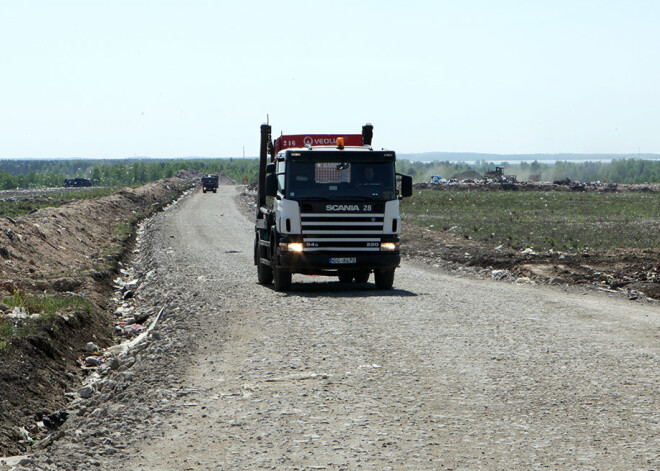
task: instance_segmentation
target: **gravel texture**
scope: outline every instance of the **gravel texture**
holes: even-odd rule
[[[257,284],[252,258],[253,226],[235,206],[236,187],[222,186],[215,195],[196,192],[150,220],[142,231],[134,265],[126,271],[125,281],[139,280],[129,301],[117,300],[151,316],[151,323],[164,307],[156,325],[126,353],[117,352],[90,379],[91,397],[72,401],[69,420],[16,469],[121,469],[144,470],[292,469],[660,469],[659,356],[660,313],[657,306],[549,287],[509,284],[458,276],[421,263],[407,262],[398,270],[393,291],[378,291],[373,284],[341,284],[335,278],[294,276],[293,291],[282,294]]]

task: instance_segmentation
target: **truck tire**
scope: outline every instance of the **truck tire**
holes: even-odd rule
[[[369,271],[360,271],[355,274],[355,282],[358,283],[367,283],[370,275]]]
[[[258,283],[262,285],[270,285],[273,280],[273,273],[271,267],[260,262],[261,254],[259,244],[259,239],[257,235],[254,244],[254,263],[257,265]]]
[[[394,272],[396,272],[393,269],[389,270],[378,270],[374,272],[375,283],[377,288],[383,290],[388,290],[392,289],[393,285],[394,277]]]
[[[276,291],[285,291],[290,290],[292,281],[292,275],[290,271],[286,269],[282,268],[278,266],[274,266],[272,271],[273,277],[274,287]]]
[[[273,271],[271,267],[267,266],[260,262],[257,263],[258,279],[258,283],[262,285],[270,285],[273,281]]]
[[[213,193],[217,193],[217,189],[215,189],[214,188]]]
[[[352,282],[353,278],[353,273],[341,271],[338,273],[339,281],[343,283],[348,283]]]

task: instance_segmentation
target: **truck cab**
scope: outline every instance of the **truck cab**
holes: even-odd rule
[[[267,200],[258,210],[255,240],[255,259],[260,284],[269,284],[274,280],[276,289],[290,289],[292,273],[338,276],[341,282],[366,282],[373,271],[377,288],[392,289],[395,270],[400,264],[399,239],[401,224],[398,198],[412,194],[412,178],[401,175],[401,190],[397,189],[395,166],[396,156],[394,151],[373,149],[370,145],[344,146],[344,137],[338,136],[336,146],[307,144],[303,147],[289,147],[272,154],[271,162],[265,166],[264,193]],[[272,146],[281,147],[288,136],[283,136]],[[293,145],[301,140],[288,139]],[[327,143],[329,138],[324,138],[321,142]]]

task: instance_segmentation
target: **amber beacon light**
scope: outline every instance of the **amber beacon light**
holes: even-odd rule
[[[344,149],[344,138],[342,137],[338,137],[337,140],[337,148],[341,150]]]

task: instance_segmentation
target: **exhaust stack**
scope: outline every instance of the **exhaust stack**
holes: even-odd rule
[[[369,123],[366,123],[362,128],[362,145],[365,146],[371,146],[372,142],[373,134],[373,125]]]
[[[260,208],[266,204],[265,186],[266,178],[266,167],[268,160],[269,147],[271,147],[271,126],[268,124],[262,124],[261,127],[260,155],[259,168],[258,195],[257,208],[257,220],[263,217]]]

